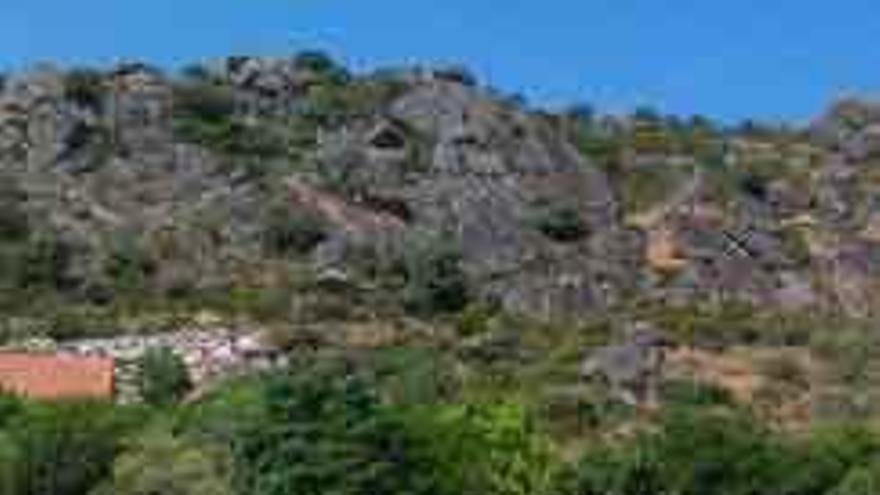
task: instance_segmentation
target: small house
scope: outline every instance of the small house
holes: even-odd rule
[[[0,352],[0,391],[11,393],[34,399],[54,400],[65,399],[112,399],[114,395],[114,360],[110,358],[69,354],[10,352]]]

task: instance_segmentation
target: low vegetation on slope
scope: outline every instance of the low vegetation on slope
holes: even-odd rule
[[[668,395],[676,398],[653,416],[636,421],[636,412],[587,401],[566,422],[519,396],[480,393],[479,377],[456,376],[439,355],[427,350],[401,348],[344,356],[323,353],[301,358],[288,371],[231,382],[198,402],[152,408],[91,403],[36,403],[4,398],[0,410],[0,494],[184,494],[391,493],[458,494],[462,493],[578,495],[585,494],[872,494],[876,486],[880,438],[871,427],[854,423],[819,426],[808,432],[786,433],[768,425],[724,396],[704,390]]]

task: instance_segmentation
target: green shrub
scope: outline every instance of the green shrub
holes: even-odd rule
[[[101,107],[105,90],[104,85],[104,75],[99,71],[87,68],[75,68],[67,72],[64,76],[63,81],[65,98],[81,106],[97,109]]]
[[[230,87],[208,81],[196,80],[174,86],[174,112],[177,117],[183,119],[189,119],[206,124],[210,123],[220,124],[232,117],[235,109],[234,94]]]
[[[769,379],[777,382],[781,385],[799,390],[806,390],[810,385],[810,379],[808,370],[803,365],[796,357],[788,355],[782,355],[765,358],[760,364],[760,371]]]
[[[30,230],[26,208],[27,194],[17,185],[14,178],[3,173],[0,177],[0,244],[8,244],[12,242],[21,242],[28,237]]]
[[[436,77],[443,80],[458,83],[470,87],[477,87],[479,83],[478,78],[467,67],[460,65],[453,65],[445,67],[439,68],[434,71]]]
[[[41,312],[40,317],[46,324],[46,337],[59,341],[64,341],[72,339],[106,337],[114,335],[118,331],[117,320],[104,308],[96,306],[66,303]]]
[[[325,82],[340,84],[347,82],[351,77],[347,70],[339,64],[327,53],[319,50],[307,50],[297,53],[293,60],[298,70],[309,71],[320,78]]]
[[[359,80],[349,81],[343,84],[337,81],[329,81],[311,85],[306,98],[298,115],[313,126],[336,127],[353,118],[362,118],[374,116],[377,112],[381,112],[386,105],[403,92],[406,86],[398,80]]]
[[[78,287],[79,279],[72,273],[71,268],[75,253],[75,248],[70,242],[50,233],[31,233],[27,238],[9,243],[0,242],[0,289],[0,302],[8,304],[23,303],[27,305],[30,301],[26,298],[33,298],[36,294],[47,293],[70,293]]]
[[[410,244],[405,261],[406,283],[404,291],[404,303],[407,309],[416,313],[427,314],[450,313],[462,310],[470,300],[470,290],[466,275],[463,270],[461,254],[455,246],[448,241],[424,239]]]
[[[217,81],[212,80],[205,75],[197,77],[193,75],[185,81],[177,84],[174,88],[174,103],[175,131],[184,140],[200,144],[224,154],[237,157],[244,156],[272,157],[283,156],[289,152],[285,137],[271,127],[264,125],[252,125],[237,118],[234,88]]]
[[[777,438],[765,431],[752,419],[720,414],[696,414],[675,412],[664,418],[659,432],[642,434],[634,443],[600,447],[588,452],[578,465],[571,493],[598,495],[606,494],[645,495],[664,493],[683,495],[721,494],[746,495],[789,493],[783,489],[792,456],[777,443]]]
[[[662,203],[673,195],[677,189],[687,182],[689,176],[682,167],[672,167],[659,163],[651,165],[646,165],[633,169],[624,171],[617,176],[619,192],[624,210],[629,213],[642,211]]]
[[[809,267],[812,257],[810,247],[804,232],[802,230],[789,228],[785,230],[781,233],[782,247],[783,252],[788,255],[797,266],[802,267]]]
[[[477,303],[473,303],[468,305],[457,315],[455,323],[456,333],[462,337],[469,337],[477,335],[484,334],[490,330],[491,321],[496,312],[494,308],[485,304]]]
[[[181,357],[169,348],[155,348],[149,350],[143,355],[139,364],[140,371],[139,380],[141,397],[146,403],[154,405],[167,405],[172,404],[182,399],[192,386],[188,370]]]
[[[538,206],[532,214],[530,221],[531,225],[550,239],[561,243],[578,241],[584,238],[589,232],[586,224],[576,206],[572,204],[562,203],[553,203]]]
[[[284,256],[293,254],[300,255],[307,254],[327,238],[329,231],[329,227],[322,217],[310,212],[297,210],[291,205],[284,203],[271,207],[268,213],[263,235],[263,243],[267,251],[273,255]]]
[[[157,268],[157,262],[148,250],[129,237],[121,235],[109,246],[103,268],[104,274],[108,279],[115,292],[132,293],[143,293],[147,288],[151,278]]]
[[[874,466],[870,468],[864,467],[858,467],[851,470],[846,476],[828,495],[873,495],[880,491],[880,466]]]
[[[180,70],[180,74],[183,80],[194,83],[203,83],[210,82],[212,78],[210,69],[201,63],[193,63],[185,66]]]
[[[665,382],[662,386],[661,395],[663,402],[678,407],[729,406],[734,404],[734,400],[728,390],[715,385],[692,380],[675,380]]]
[[[499,495],[534,495],[549,494],[558,468],[550,446],[545,437],[537,430],[533,419],[526,408],[514,403],[493,404],[464,404],[427,407],[410,411],[406,419],[406,424],[434,475],[437,485],[435,493],[452,495],[466,493],[481,493]]]
[[[0,391],[0,430],[2,430],[6,424],[6,423],[24,410],[24,404],[22,400],[16,396],[7,394],[3,391]]]
[[[363,366],[375,379],[377,388],[383,398],[396,406],[423,405],[434,404],[453,397],[459,386],[459,380],[455,373],[454,361],[436,350],[414,346],[396,346],[388,348],[382,348],[370,351],[364,360]]]
[[[827,328],[820,332],[815,332],[811,341],[811,346],[818,356],[828,363],[832,378],[838,382],[849,385],[859,385],[871,379],[870,371],[877,358],[877,353],[876,349],[877,341],[872,329],[855,326],[848,327],[844,326],[831,331]]]

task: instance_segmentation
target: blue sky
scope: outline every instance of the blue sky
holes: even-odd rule
[[[466,63],[488,83],[544,106],[587,101],[603,110],[620,111],[648,103],[666,111],[684,114],[699,112],[731,121],[750,116],[766,119],[805,119],[819,112],[833,97],[855,93],[880,94],[880,2],[873,0],[264,0],[0,0],[0,68],[8,70],[46,59],[66,63],[107,63],[122,58],[136,58],[171,67],[196,59],[229,54],[287,54],[302,48],[323,48],[357,68],[431,61]]]

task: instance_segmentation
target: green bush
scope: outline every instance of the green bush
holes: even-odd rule
[[[728,406],[734,405],[734,400],[728,390],[714,385],[697,381],[687,380],[676,380],[663,383],[661,394],[664,403],[680,407]]]
[[[405,261],[406,285],[404,291],[404,303],[407,309],[413,312],[427,315],[461,311],[470,301],[470,290],[467,278],[462,267],[462,257],[457,248],[448,241],[423,239],[410,244]]]
[[[353,118],[363,118],[373,116],[386,105],[403,92],[405,85],[398,81],[392,80],[357,80],[343,83],[331,80],[312,85],[309,89],[306,99],[303,103],[299,116],[313,126],[328,127],[336,127]]]
[[[26,208],[27,195],[16,183],[14,177],[2,173],[0,177],[0,244],[8,244],[14,242],[20,242],[26,239],[30,233],[30,228]]]
[[[560,243],[575,242],[584,238],[589,232],[580,212],[575,205],[564,203],[552,203],[538,206],[532,214],[530,221],[531,225],[550,239]]]
[[[864,467],[855,468],[848,473],[838,486],[828,493],[828,495],[872,495],[880,492],[880,466],[874,466],[870,468]]]
[[[192,386],[188,370],[181,357],[169,348],[155,348],[149,350],[143,355],[139,364],[140,372],[139,380],[141,397],[146,403],[154,405],[170,405],[182,399]]]
[[[672,196],[674,192],[689,180],[689,171],[681,167],[675,167],[667,166],[661,163],[651,165],[644,165],[637,168],[625,171],[617,176],[617,184],[624,210],[628,213],[637,213],[660,204]]]
[[[462,337],[469,337],[477,335],[484,334],[489,331],[491,322],[496,310],[489,305],[477,303],[473,303],[468,305],[457,315],[455,323],[456,333]]]
[[[73,274],[71,269],[76,250],[72,244],[51,233],[30,233],[27,238],[6,243],[0,240],[0,290],[0,303],[9,306],[27,306],[35,302],[34,298],[38,295],[71,293],[79,287],[79,278]]]
[[[345,68],[340,65],[328,54],[322,51],[316,50],[307,50],[298,53],[294,58],[295,65],[298,69],[309,71],[321,77],[324,81],[339,84],[344,83],[350,79],[350,76]]]
[[[235,109],[235,104],[233,91],[230,87],[208,81],[194,80],[176,85],[174,89],[174,113],[178,118],[193,120],[205,124],[221,124],[232,117]]]
[[[63,81],[65,98],[81,106],[98,109],[102,106],[105,91],[104,84],[104,76],[100,71],[87,68],[73,68],[64,75]]]
[[[876,435],[862,428],[820,430],[809,436],[789,437],[765,428],[755,418],[743,413],[709,411],[677,410],[664,413],[656,429],[643,432],[629,440],[600,443],[586,449],[581,461],[561,480],[559,493],[585,495],[649,495],[658,494],[681,495],[779,495],[827,495],[839,490],[864,488],[866,473],[875,464],[879,446]]]
[[[247,156],[270,157],[284,156],[289,152],[285,138],[268,126],[247,124],[237,118],[234,88],[209,78],[192,76],[174,86],[174,103],[175,131],[182,139],[196,143],[230,156]]]
[[[785,452],[776,442],[774,437],[761,429],[754,421],[725,415],[709,414],[674,413],[665,417],[660,432],[643,434],[631,445],[615,445],[587,453],[578,466],[574,493],[600,495],[610,493],[625,495],[657,494],[696,495],[716,494],[746,495],[790,493],[782,489],[786,473],[781,468],[788,467]]]
[[[514,403],[466,404],[428,407],[411,411],[407,417],[407,424],[423,454],[425,460],[432,470],[436,480],[436,493],[455,495],[465,493],[503,495],[538,495],[550,493],[558,466],[549,444],[544,436],[537,431],[534,422],[526,408]]]
[[[121,234],[108,248],[103,268],[104,274],[108,279],[115,292],[142,294],[146,291],[152,276],[157,268],[157,262],[148,250],[127,236]]]
[[[396,406],[425,405],[434,404],[455,396],[460,384],[459,377],[455,374],[454,361],[436,350],[414,346],[395,346],[390,348],[378,349],[370,352],[364,360],[364,367],[375,379],[377,389],[383,398]]]
[[[323,218],[311,212],[296,210],[293,205],[282,203],[271,208],[268,213],[263,235],[263,243],[268,253],[278,256],[297,255],[307,254],[327,238],[329,228]]]

